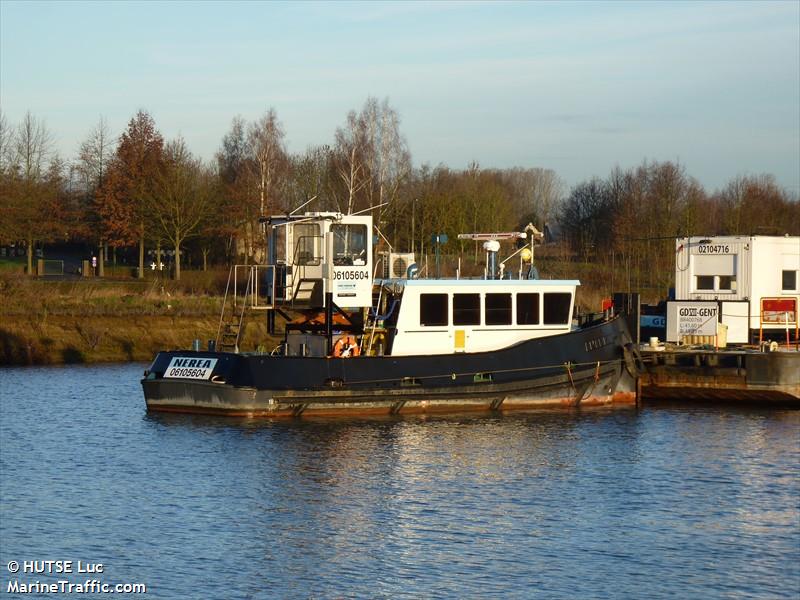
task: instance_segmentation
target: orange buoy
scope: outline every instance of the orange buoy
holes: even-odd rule
[[[333,348],[333,356],[339,358],[346,358],[359,356],[360,352],[360,348],[354,336],[347,335],[338,339]]]

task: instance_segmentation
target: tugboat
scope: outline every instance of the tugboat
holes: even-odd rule
[[[604,318],[578,325],[572,325],[577,281],[539,279],[530,261],[536,236],[524,233],[470,234],[467,238],[483,242],[488,262],[483,278],[419,278],[413,255],[388,253],[376,260],[372,254],[372,217],[327,212],[265,218],[267,238],[267,264],[232,267],[217,336],[206,349],[160,351],[141,381],[148,410],[255,417],[331,416],[344,414],[385,415],[632,404],[636,403],[637,352],[622,318]],[[250,352],[239,352],[240,331],[246,313],[263,312],[269,334],[276,334],[276,319],[285,320],[283,340],[276,348]],[[498,264],[499,239],[525,239],[512,256]],[[510,279],[504,264],[519,254],[519,271]]]

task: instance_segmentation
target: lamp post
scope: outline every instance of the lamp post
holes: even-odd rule
[[[417,198],[414,198],[412,205],[412,233],[411,248],[411,252],[414,253],[415,251],[415,210],[416,206]]]

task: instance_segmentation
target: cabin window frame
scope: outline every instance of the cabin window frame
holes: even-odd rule
[[[329,230],[333,235],[333,262],[335,266],[365,266],[369,264],[370,241],[368,227],[362,223],[332,223]]]
[[[320,223],[308,222],[306,223],[297,223],[292,225],[292,232],[294,249],[293,253],[292,260],[298,259],[294,264],[301,266],[319,266],[321,263],[321,254],[318,250],[321,239],[321,230]]]
[[[451,311],[452,324],[455,326],[480,326],[482,323],[481,319],[482,313],[482,309],[481,294],[477,292],[458,292],[452,294]],[[476,306],[464,308],[456,308],[457,298],[461,299],[470,298],[477,301]],[[469,314],[472,313],[473,319],[468,321],[459,319],[465,314]]]
[[[423,327],[449,327],[450,301],[448,293],[421,293],[419,296],[419,324]],[[433,299],[435,296],[439,302],[443,297],[444,301],[444,308],[432,306]],[[424,311],[434,311],[434,316],[442,315],[443,319],[438,319],[424,318],[432,314]]]
[[[541,306],[541,324],[545,326],[558,326],[562,327],[570,325],[572,317],[572,312],[573,294],[569,292],[557,291],[548,292],[546,291],[542,293]],[[548,302],[548,298],[552,300],[557,296],[563,296],[566,300],[566,305],[562,304],[559,308],[560,311],[559,316],[565,313],[565,318],[560,320],[550,319],[548,310],[552,310],[552,305]]]
[[[541,310],[542,306],[541,301],[541,292],[519,292],[515,294],[515,310],[516,324],[521,325],[541,325],[542,318],[541,317]],[[535,298],[535,307],[532,315],[534,319],[533,321],[527,320],[524,321],[520,319],[521,315],[520,306],[521,308],[520,296],[529,296]]]
[[[486,326],[509,326],[513,325],[513,296],[515,295],[510,292],[488,292],[484,294],[483,318]],[[507,298],[508,303],[507,308],[505,306],[489,307],[489,296],[500,298]],[[496,317],[504,313],[508,318],[500,320]]]

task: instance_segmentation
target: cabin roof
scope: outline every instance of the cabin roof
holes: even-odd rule
[[[467,287],[506,288],[529,287],[566,286],[580,286],[580,280],[511,279],[497,279],[493,280],[479,279],[377,279],[376,284],[387,283],[398,284],[409,287],[437,287],[446,289],[453,287]]]

